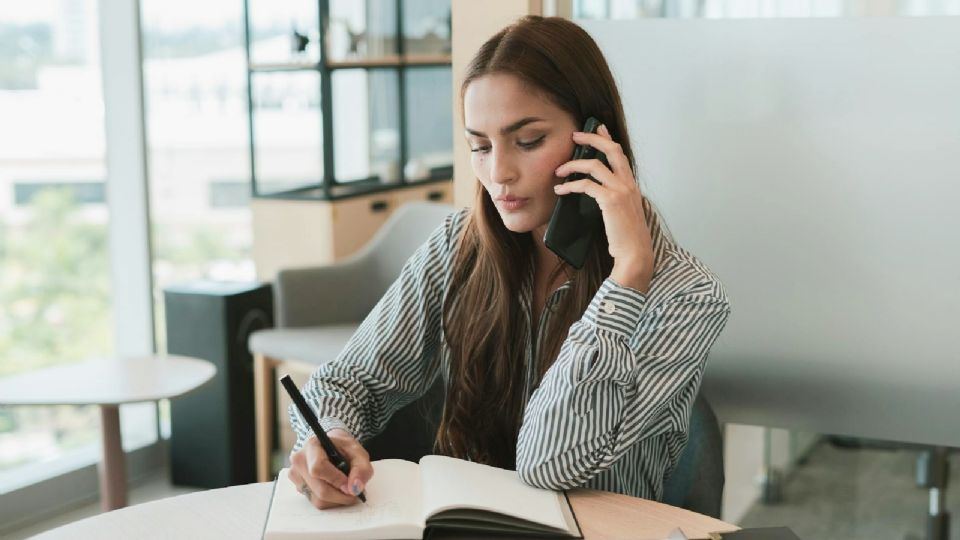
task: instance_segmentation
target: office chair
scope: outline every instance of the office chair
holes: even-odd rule
[[[722,494],[724,483],[723,444],[721,430],[714,411],[702,394],[698,394],[693,405],[688,431],[689,435],[688,442],[674,470],[665,482],[663,502],[720,519]]]

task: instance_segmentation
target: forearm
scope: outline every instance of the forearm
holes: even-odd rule
[[[608,279],[601,286],[582,319],[573,325],[554,364],[548,371],[527,405],[518,440],[517,469],[522,478],[532,485],[553,489],[563,489],[582,484],[598,471],[610,466],[620,435],[620,418],[632,392],[632,378],[635,362],[627,341],[644,312],[645,296]]]
[[[380,433],[396,410],[423,394],[432,384],[439,372],[439,359],[437,355],[441,330],[441,303],[444,274],[448,256],[451,218],[448,218],[405,264],[399,276],[368,315],[335,360],[318,366],[304,388],[304,398],[315,410],[324,430],[343,428],[361,442]],[[301,442],[312,434],[295,409],[290,408],[291,424]]]
[[[630,397],[629,379],[630,363],[622,358],[612,358],[608,351],[603,370],[590,368],[589,361],[575,358],[575,354],[559,360],[555,371],[546,378],[528,402],[518,440],[517,470],[521,478],[530,485],[550,489],[566,489],[582,485],[600,471],[610,467],[615,461],[621,438],[621,420],[624,408]],[[577,372],[587,371],[589,379],[576,380]]]
[[[528,404],[518,442],[517,470],[526,482],[543,488],[562,489],[579,485],[612,466],[626,451],[640,440],[672,430],[682,429],[701,377],[709,349],[725,323],[729,310],[725,300],[695,296],[678,300],[648,313],[639,293],[610,284],[608,279],[581,321],[573,326],[559,356]]]
[[[314,411],[323,430],[328,432],[334,429],[343,429],[359,440],[376,429],[376,425],[371,425],[371,420],[384,412],[378,410],[376,404],[379,400],[372,390],[371,378],[362,374],[360,370],[348,365],[338,365],[332,363],[318,367],[303,388],[303,392],[306,402]],[[288,409],[291,427],[297,436],[296,450],[300,448],[305,440],[315,434],[302,418],[295,406],[291,404]]]

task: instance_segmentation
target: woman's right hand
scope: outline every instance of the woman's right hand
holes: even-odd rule
[[[319,509],[353,505],[358,501],[357,494],[361,493],[374,472],[369,460],[369,454],[355,438],[342,429],[332,429],[327,433],[337,450],[350,465],[349,478],[331,463],[315,435],[308,438],[300,450],[291,454],[291,466],[287,475],[300,492],[304,492],[304,486],[309,488],[309,499],[312,505]]]

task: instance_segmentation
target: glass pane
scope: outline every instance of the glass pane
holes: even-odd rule
[[[320,77],[316,71],[257,73],[252,76],[252,84],[256,186],[258,194],[269,194],[319,184],[323,177],[322,132],[320,102]]]
[[[451,0],[419,0],[403,2],[404,54],[411,56],[449,55],[451,51]]]
[[[252,222],[249,204],[251,186],[250,179],[242,3],[234,0],[206,0],[204,8],[218,15],[214,19],[183,5],[176,17],[169,16],[170,0],[141,0],[144,84],[147,122],[147,145],[149,172],[156,333],[158,350],[166,351],[165,318],[163,308],[163,288],[190,280],[249,281],[255,278],[252,260]],[[191,35],[194,39],[183,41],[183,35]]]
[[[330,6],[326,48],[330,61],[335,62],[340,61],[370,59],[382,59],[386,57],[395,56],[397,52],[396,29],[397,22],[395,4],[394,0],[369,0],[362,2],[354,0],[331,0]]]
[[[332,72],[335,169],[335,177],[338,182],[350,182],[374,177],[383,182],[394,182],[400,179],[399,162],[399,108],[397,71],[393,69],[342,69]]]
[[[250,48],[250,59],[252,64],[318,63],[320,58],[317,0],[249,0]],[[228,19],[232,19],[238,11],[242,14],[242,2],[234,1],[228,3],[220,2],[224,11],[229,15]],[[228,28],[224,25],[221,29],[236,34],[236,27]],[[195,15],[197,21],[204,21],[200,16]],[[191,17],[183,17],[185,23]],[[242,17],[241,20],[241,37],[242,41]]]
[[[105,142],[96,3],[87,2],[47,2],[18,3],[16,8],[0,10],[0,232],[0,376],[107,355],[112,353],[111,294],[109,274],[108,229],[109,212],[105,200]],[[96,456],[99,418],[95,407],[0,407],[0,492],[11,489],[11,479],[47,476],[51,461],[60,461],[78,452]]]
[[[453,173],[452,106],[452,76],[450,67],[423,67],[405,69],[406,99],[406,135],[408,143],[408,159],[404,169],[404,174],[407,181],[413,181],[429,179],[451,179]]]

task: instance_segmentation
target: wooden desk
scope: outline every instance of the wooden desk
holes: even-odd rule
[[[78,538],[121,539],[135,538],[139,540],[160,539],[257,539],[261,536],[272,492],[272,483],[267,482],[205,491],[178,496],[117,510],[72,523],[36,536],[34,540],[72,540]],[[700,514],[663,504],[623,495],[586,489],[578,489],[570,491],[570,499],[585,537],[589,539],[634,539],[663,538],[678,526],[690,538],[708,538],[708,532],[737,530],[736,526]]]
[[[125,506],[127,501],[125,458],[122,446],[119,413],[119,404],[151,401],[183,395],[212,379],[216,372],[215,365],[205,360],[173,355],[130,358],[115,358],[82,362],[33,371],[0,379],[0,405],[99,405],[101,416],[102,456],[100,474],[101,508],[111,510]]]

